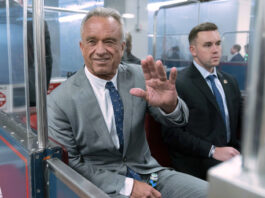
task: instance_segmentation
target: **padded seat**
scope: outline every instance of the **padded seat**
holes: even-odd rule
[[[156,121],[155,121],[153,117],[147,113],[145,119],[145,128],[147,140],[151,151],[152,156],[158,161],[160,165],[167,167],[171,167],[171,162],[169,154],[168,148],[164,142],[163,141],[161,133],[161,124]]]

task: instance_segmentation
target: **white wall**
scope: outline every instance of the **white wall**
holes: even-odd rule
[[[251,1],[249,0],[241,0],[239,1],[238,16],[237,31],[249,31],[250,27],[250,23],[251,9]],[[248,43],[249,39],[247,35],[245,34],[241,35],[239,34],[236,38],[236,43],[240,43],[243,44],[242,47],[241,53],[244,54],[245,54],[245,52],[243,46]]]

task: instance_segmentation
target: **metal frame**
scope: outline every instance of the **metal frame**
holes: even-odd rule
[[[165,9],[172,8],[180,6],[187,5],[195,3],[199,3],[199,1],[197,0],[191,0],[183,2],[168,4],[169,5],[164,5],[159,7],[158,10],[155,11],[153,17],[153,58],[156,59],[156,45],[157,29],[157,16],[159,12],[161,9]]]
[[[43,12],[44,0],[33,0],[33,30],[34,52],[35,75],[36,83],[36,90],[37,112],[37,116],[38,136],[39,148],[42,149],[46,148],[48,137],[47,119],[46,100],[46,95],[47,91],[46,82],[46,74],[45,47],[45,43],[44,20],[44,10]]]
[[[92,183],[82,176],[69,167],[64,164],[63,162],[56,158],[52,158],[52,159],[47,160],[48,168],[48,170],[52,171],[55,175],[61,181],[66,185],[75,193],[80,197],[83,198],[98,198],[98,197],[102,198],[106,198],[110,197]]]
[[[265,1],[260,1],[256,0],[255,11],[254,9],[255,17],[251,22],[254,28],[253,34],[250,37],[250,41],[252,44],[249,49],[250,53],[249,62],[250,65],[248,75],[248,83],[247,92],[248,94],[245,112],[248,114],[245,114],[243,144],[243,155],[244,157],[243,166],[246,170],[255,172],[261,175],[265,176],[265,154],[264,156],[265,136],[264,122],[265,114],[265,82],[264,78],[265,70],[265,57],[264,59],[265,40],[264,36],[265,30],[265,15],[264,11],[265,7]]]
[[[78,13],[82,14],[81,13],[85,14],[89,12],[90,11],[84,10],[79,10],[69,9],[57,7],[48,6],[44,6],[44,11],[47,12],[45,11],[58,12],[65,12],[74,13]],[[31,8],[32,8],[32,5],[29,5],[26,7]]]

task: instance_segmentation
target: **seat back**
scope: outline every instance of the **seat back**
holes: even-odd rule
[[[161,133],[161,127],[160,123],[156,122],[153,117],[149,114],[147,112],[145,119],[145,128],[147,140],[151,151],[152,156],[158,161],[160,165],[167,167],[171,167],[171,160],[170,160],[168,148],[163,141]]]

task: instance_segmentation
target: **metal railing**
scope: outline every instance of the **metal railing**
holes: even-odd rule
[[[55,158],[47,160],[48,168],[48,170],[52,171],[54,175],[70,189],[81,198],[108,198],[109,196],[85,178],[63,163],[63,162],[56,158]],[[53,197],[52,194],[51,197]]]

